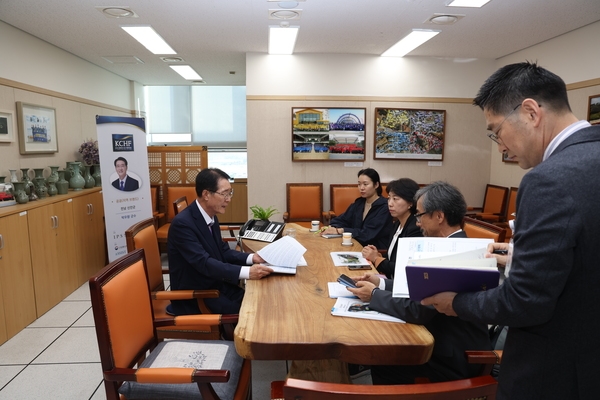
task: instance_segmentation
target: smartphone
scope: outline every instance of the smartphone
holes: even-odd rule
[[[349,265],[346,267],[350,270],[370,270],[372,269],[370,265]]]
[[[339,278],[337,280],[339,283],[345,286],[353,288],[357,288],[353,279],[344,274],[341,274]]]

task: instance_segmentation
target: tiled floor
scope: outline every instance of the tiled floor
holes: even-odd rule
[[[88,284],[85,283],[63,301],[31,324],[18,334],[0,346],[0,400],[30,399],[91,400],[106,399],[102,379],[102,375],[90,299]],[[258,400],[270,399],[270,381],[285,379],[286,365],[284,361],[252,361],[253,399]],[[370,376],[360,378],[356,383],[370,383]]]

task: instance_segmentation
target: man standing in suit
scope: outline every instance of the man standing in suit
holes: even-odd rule
[[[581,121],[571,112],[564,80],[534,63],[526,62],[504,66],[485,81],[473,103],[483,109],[489,131],[488,136],[497,143],[499,151],[525,169],[532,168],[522,179],[518,193],[512,258],[500,257],[499,262],[511,265],[507,278],[499,288],[477,293],[440,293],[422,301],[449,315],[456,315],[463,320],[509,326],[499,378],[498,399],[585,399],[598,398],[597,379],[600,374],[598,337],[600,330],[600,271],[598,259],[598,246],[600,242],[600,214],[597,206],[600,195],[600,126],[592,126],[586,121]],[[510,248],[508,244],[492,244],[487,250]]]
[[[260,279],[270,274],[273,269],[259,264],[265,261],[257,254],[248,254],[231,249],[222,239],[217,214],[223,214],[233,195],[233,191],[229,182],[230,178],[225,172],[215,168],[208,168],[201,171],[195,179],[197,199],[182,211],[172,220],[168,235],[168,254],[171,286],[173,290],[198,290],[215,289],[219,290],[219,297],[204,299],[205,304],[215,314],[238,314],[245,291],[238,285],[241,279]],[[196,299],[172,301],[172,310],[175,315],[199,314],[200,312]]]
[[[119,157],[114,161],[115,169],[118,175],[118,179],[117,179],[112,182],[112,186],[122,191],[133,191],[139,189],[139,182],[135,179],[127,175],[128,161],[123,157]]]
[[[393,279],[380,279],[377,275],[367,274],[356,278],[358,289],[348,289],[363,301],[370,302],[370,308],[402,319],[409,323],[424,325],[434,337],[435,341],[431,359],[423,365],[380,365],[370,367],[373,384],[414,384],[417,377],[426,377],[432,382],[440,382],[477,376],[481,366],[468,364],[464,352],[468,350],[491,350],[491,345],[487,325],[479,322],[469,322],[440,313],[430,306],[424,306],[407,298],[392,298]],[[440,237],[467,238],[461,226],[467,207],[464,198],[458,189],[445,182],[438,181],[419,189],[415,195],[416,207],[416,222],[425,237]]]

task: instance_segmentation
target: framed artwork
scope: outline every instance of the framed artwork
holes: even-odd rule
[[[14,141],[14,134],[15,130],[14,119],[14,115],[12,111],[8,110],[0,110],[0,142],[10,142]]]
[[[56,113],[54,108],[45,107],[21,102],[17,102],[18,135],[19,139],[20,154],[53,153],[58,152],[58,148],[56,122]]]
[[[292,161],[365,161],[365,122],[366,108],[292,108]]]
[[[502,159],[503,162],[508,163],[517,163],[517,161],[512,160],[507,157],[506,153],[502,153],[501,155]]]
[[[596,125],[600,124],[600,94],[598,95],[594,95],[589,97],[588,113],[588,120],[592,125]]]
[[[445,136],[445,110],[390,109],[386,108],[375,108],[375,132],[374,159],[437,160],[443,160],[443,152]]]

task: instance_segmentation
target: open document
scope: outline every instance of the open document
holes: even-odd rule
[[[284,236],[278,240],[264,247],[257,252],[267,263],[267,265],[277,273],[295,274],[297,265],[307,265],[302,255],[306,252],[306,248],[299,243],[296,239],[289,236]]]
[[[337,282],[328,282],[328,289],[329,297],[331,298],[346,297],[357,298],[353,293],[348,290],[347,291],[347,287]]]
[[[471,260],[484,259],[488,243],[493,243],[492,239],[447,238],[413,237],[415,238],[399,238],[397,244],[394,281],[393,290],[393,297],[400,297],[409,298],[409,293],[406,275],[406,267],[412,260],[438,257],[456,255],[455,262],[459,263],[471,259]],[[460,256],[459,253],[465,253]]]
[[[369,303],[363,302],[357,299],[342,297],[338,297],[331,311],[331,315],[337,316],[357,318],[378,320],[382,321],[397,322],[404,323],[405,321],[395,317],[369,309]]]

